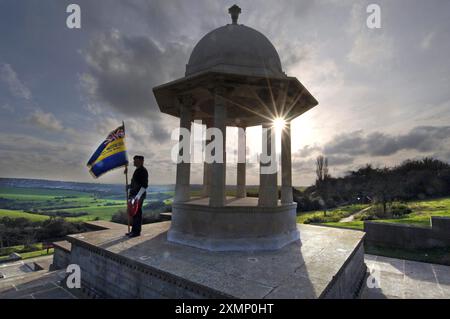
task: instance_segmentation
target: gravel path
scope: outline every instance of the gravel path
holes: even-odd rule
[[[352,222],[354,220],[355,216],[356,216],[363,213],[371,208],[371,206],[368,207],[363,209],[347,217],[340,220],[339,222],[344,223],[348,222]]]

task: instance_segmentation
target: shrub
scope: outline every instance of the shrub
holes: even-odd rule
[[[327,218],[323,216],[317,215],[310,217],[305,220],[304,222],[305,224],[316,223],[323,223],[327,222]]]
[[[33,222],[25,218],[18,218],[14,219],[9,217],[0,218],[0,224],[2,229],[2,233],[0,239],[5,246],[23,245],[30,246],[27,248],[32,249],[31,245],[37,241],[37,242],[62,238],[67,235],[87,231],[88,229],[82,222],[69,222],[61,218],[57,218],[51,217],[51,218],[41,222]]]
[[[378,219],[376,215],[371,213],[364,213],[362,214],[355,219],[363,221],[370,220],[374,220]]]
[[[400,217],[404,215],[410,214],[412,211],[406,204],[396,203],[395,203],[391,205],[391,207],[392,215],[395,217]]]

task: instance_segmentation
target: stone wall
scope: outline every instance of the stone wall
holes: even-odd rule
[[[52,271],[54,269],[65,269],[71,263],[70,260],[70,251],[68,252],[62,249],[58,248],[55,247],[54,252],[52,267]]]
[[[180,277],[153,267],[122,255],[116,254],[96,246],[74,240],[72,243],[71,262],[80,266],[83,292],[90,297],[99,298],[131,298],[136,299],[149,298],[164,299],[168,298],[175,299],[205,299],[218,298],[222,299],[237,298],[224,292],[212,289],[204,285],[195,283],[186,278]],[[332,299],[355,298],[364,280],[366,273],[366,267],[364,261],[364,249],[361,240],[360,244],[356,247],[337,273],[332,278],[318,298]]]
[[[176,299],[221,298],[228,298],[232,297],[225,294],[194,283],[134,261],[123,256],[105,251],[92,246],[74,244],[72,247],[71,258],[71,262],[79,265],[81,269],[81,279],[83,288],[88,295],[106,298],[125,298],[148,299],[156,298],[161,299],[172,298]]]
[[[51,270],[60,269],[65,269],[71,262],[71,244],[67,241],[59,241],[61,242],[57,242],[53,243],[54,249],[53,262],[51,266]]]
[[[275,250],[299,239],[296,220],[296,204],[287,204],[274,207],[246,206],[236,206],[212,207],[208,206],[182,203],[174,203],[171,225],[168,235],[169,241],[213,251],[262,250]]]
[[[443,247],[450,247],[450,218],[446,217],[433,217],[431,219],[431,226],[427,227],[390,223],[385,223],[369,221],[364,221],[364,230],[366,233],[365,244],[380,246],[386,246],[395,248],[412,249],[425,249]]]
[[[364,280],[366,276],[367,268],[364,261],[364,248],[362,242],[348,259],[337,275],[333,279],[329,286],[330,288],[324,292],[320,298],[329,299],[352,299],[356,297],[361,288],[364,283]]]

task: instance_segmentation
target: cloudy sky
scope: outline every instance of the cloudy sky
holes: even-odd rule
[[[93,181],[84,164],[107,133],[125,120],[127,127],[127,143],[131,155],[138,153],[145,155],[153,184],[175,183],[175,166],[169,158],[173,143],[170,134],[179,122],[175,118],[160,113],[151,90],[154,86],[182,77],[190,54],[194,46],[208,31],[231,22],[226,9],[237,1],[187,0],[105,0],[99,1],[77,0],[0,0],[0,177],[21,177],[81,181]],[[450,162],[450,0],[351,1],[347,0],[310,0],[242,1],[236,3],[243,9],[239,22],[263,32],[278,50],[285,73],[299,79],[319,101],[319,106],[293,121],[293,181],[295,185],[308,185],[314,181],[314,158],[323,153],[329,158],[331,175],[337,176],[368,163],[379,166],[400,164],[404,159],[431,156]],[[66,27],[66,6],[75,2],[81,6],[81,30],[73,30]],[[376,2],[381,8],[381,29],[367,29],[367,6]],[[250,152],[256,152],[260,146],[258,127],[250,130]],[[97,182],[123,182],[123,174],[118,170],[101,177]],[[249,165],[247,183],[258,183],[257,165]],[[201,183],[202,165],[193,165],[192,183]],[[235,184],[235,164],[228,166],[227,183]],[[233,129],[229,129],[228,149],[233,151],[236,141]]]

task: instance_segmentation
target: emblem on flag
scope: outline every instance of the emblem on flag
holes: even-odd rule
[[[125,126],[123,125],[110,132],[104,141],[100,145],[88,161],[87,165],[91,174],[96,178],[113,169],[129,165],[128,164],[128,160],[125,143]]]

